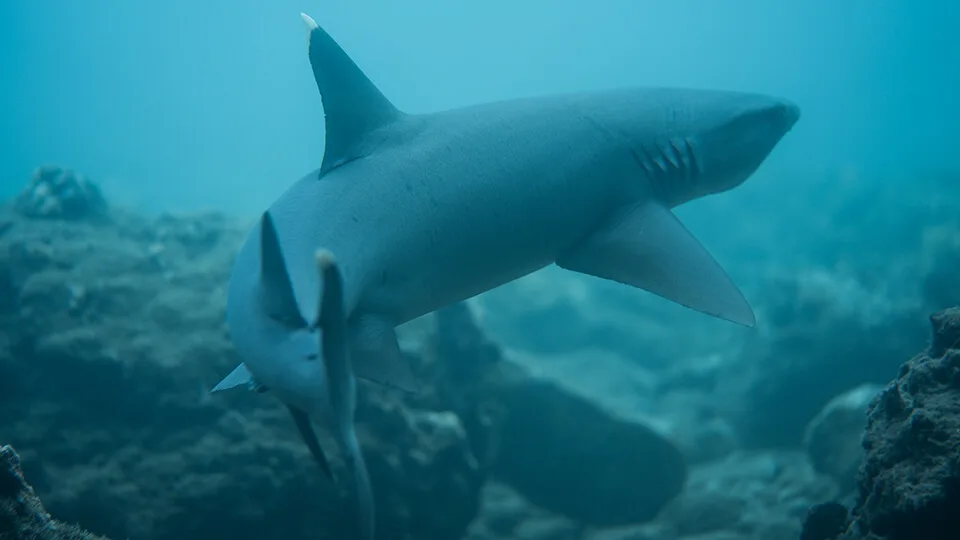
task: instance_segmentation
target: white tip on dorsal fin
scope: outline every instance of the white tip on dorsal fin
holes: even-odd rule
[[[362,155],[367,134],[396,120],[403,115],[380,91],[329,34],[308,15],[301,13],[302,18],[308,29],[308,55],[323,105],[325,118],[325,149],[321,171],[326,172],[345,162]]]
[[[301,17],[306,27],[307,32],[306,35],[306,41],[309,53],[310,36],[313,30],[319,26],[314,19],[305,13],[300,13]]]
[[[305,13],[300,13],[301,17],[306,25],[308,33],[314,29],[318,27],[318,25],[314,19]]]

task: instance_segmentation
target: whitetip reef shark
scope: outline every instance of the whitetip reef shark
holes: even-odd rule
[[[229,281],[227,315],[230,337],[244,362],[211,391],[241,386],[273,393],[288,407],[315,460],[332,480],[332,471],[312,429],[312,419],[328,421],[354,480],[359,536],[364,540],[374,538],[374,498],[354,426],[356,377],[412,391],[418,383],[400,351],[394,327],[440,308],[466,299],[551,265],[640,288],[695,310],[747,326],[756,324],[752,308],[722,268],[670,211],[681,203],[736,187],[750,177],[801,115],[798,106],[782,98],[740,92],[674,88],[632,88],[508,100],[427,114],[407,114],[393,105],[322,27],[303,13],[308,30],[308,54],[325,114],[325,148],[320,168],[300,179],[266,210],[238,253]]]

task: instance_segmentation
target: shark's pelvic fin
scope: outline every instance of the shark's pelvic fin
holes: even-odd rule
[[[296,301],[293,289],[282,253],[277,232],[269,212],[264,212],[260,224],[261,228],[260,245],[261,251],[260,290],[261,302],[266,313],[274,320],[291,328],[305,328],[307,324],[301,313]]]
[[[420,383],[412,371],[409,363],[400,350],[395,328],[390,322],[373,315],[362,315],[354,318],[348,328],[350,340],[350,354],[355,376],[372,382],[414,393],[420,391]]]
[[[325,151],[321,169],[321,174],[362,155],[365,137],[371,132],[398,119],[403,114],[391,103],[343,50],[335,40],[309,16],[301,13],[308,30],[308,55],[320,94],[325,116]]]
[[[317,319],[317,323],[321,330],[321,341],[320,346],[326,372],[326,383],[337,434],[346,462],[353,473],[361,540],[373,540],[375,515],[373,495],[369,477],[356,434],[354,419],[356,404],[356,384],[350,356],[347,321],[344,306],[342,277],[335,259],[329,251],[319,250],[315,255],[319,275],[322,286]]]
[[[317,463],[326,476],[331,480],[335,480],[327,458],[320,445],[307,413],[296,407],[288,405],[288,409],[292,416],[300,434]]]
[[[241,363],[214,387],[209,391],[212,393],[231,389],[243,385],[250,389],[254,389],[259,386],[253,378],[245,364]]]
[[[746,326],[755,325],[754,313],[743,295],[722,268],[683,225],[670,210],[657,201],[652,201],[624,210],[555,262],[562,268],[616,281],[643,289],[690,308]]]

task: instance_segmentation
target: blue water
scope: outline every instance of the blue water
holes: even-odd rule
[[[238,214],[260,211],[289,184],[320,163],[323,147],[322,110],[306,57],[301,10],[316,18],[399,107],[410,112],[423,112],[509,97],[630,85],[682,85],[776,93],[802,105],[803,117],[753,181],[772,190],[803,190],[805,179],[833,170],[853,170],[881,181],[905,181],[919,171],[957,168],[957,128],[960,124],[960,48],[954,34],[960,22],[960,4],[951,0],[829,0],[797,1],[607,0],[597,3],[569,0],[487,1],[483,2],[227,0],[145,2],[112,0],[7,0],[0,8],[0,199],[16,193],[39,163],[54,163],[78,169],[102,184],[110,198],[150,210],[215,208]]]
[[[109,201],[151,212],[215,210],[251,218],[272,203],[285,188],[320,164],[324,148],[323,110],[309,64],[301,12],[312,14],[398,107],[415,114],[514,97],[639,85],[684,86],[776,94],[799,103],[803,116],[753,178],[730,192],[686,203],[676,211],[744,292],[758,314],[758,327],[747,330],[616,283],[555,268],[487,293],[474,306],[484,334],[519,362],[602,405],[669,428],[691,458],[691,504],[668,524],[691,524],[688,532],[727,527],[766,532],[764,521],[794,526],[803,507],[829,496],[806,462],[778,451],[797,451],[810,420],[830,401],[862,383],[887,384],[909,357],[926,346],[928,313],[960,302],[960,186],[960,57],[958,0],[391,0],[0,0],[0,203],[19,192],[41,163],[72,168],[100,184]],[[11,421],[0,422],[0,438],[19,447],[52,514],[119,537],[198,537],[288,538],[337,530],[337,507],[316,505],[323,490],[291,463],[292,424],[280,424],[263,397],[229,398],[206,392],[237,363],[221,329],[222,286],[236,222],[170,220],[153,233],[119,234],[111,227],[17,218],[0,222],[0,407]],[[378,506],[421,539],[432,526],[453,526],[471,494],[453,495],[442,513],[420,496],[423,486],[467,491],[467,456],[459,463],[447,428],[388,438],[434,401],[458,410],[466,429],[480,429],[483,442],[504,438],[498,427],[472,427],[492,396],[485,381],[454,405],[446,396],[464,381],[407,403],[411,414],[374,409],[361,422],[368,457],[384,444],[388,462],[371,460],[378,495],[403,504]],[[571,442],[573,465],[561,481],[579,495],[579,473],[609,470],[609,438],[591,440],[574,421]],[[935,408],[951,401],[941,398],[907,400],[929,407],[922,416],[945,441],[960,423]],[[833,441],[820,457],[862,440],[852,424],[821,435]],[[415,443],[443,457],[430,464],[392,463]],[[728,457],[738,445],[762,452],[722,469],[693,460]],[[936,470],[923,472],[924,496],[934,493]],[[890,447],[873,443],[887,430],[880,423],[870,444],[881,457]],[[931,462],[917,445],[914,473]],[[430,348],[415,328],[407,342]],[[302,469],[319,476],[302,449]],[[374,430],[380,417],[392,419],[382,434]],[[494,506],[480,518],[503,521]],[[843,470],[827,481],[852,482]],[[916,505],[926,525],[930,507]]]

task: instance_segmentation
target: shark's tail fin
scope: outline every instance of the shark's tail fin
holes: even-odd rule
[[[315,256],[322,286],[317,324],[321,329],[321,350],[326,372],[326,383],[338,438],[346,460],[353,473],[361,540],[373,540],[375,516],[373,495],[369,477],[357,438],[354,423],[354,413],[356,405],[356,383],[349,355],[347,326],[343,300],[343,288],[342,277],[333,255],[327,251],[319,250]]]
[[[351,435],[350,439],[354,444],[353,449],[345,451],[349,466],[353,472],[358,516],[359,533],[362,540],[373,540],[375,531],[375,508],[372,487],[367,469],[355,435]]]

